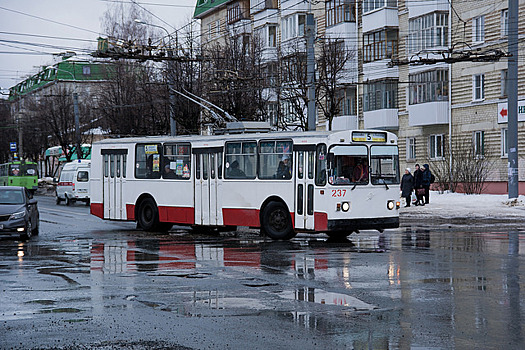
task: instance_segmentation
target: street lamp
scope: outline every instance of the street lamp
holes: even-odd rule
[[[174,88],[172,62],[173,54],[173,50],[170,45],[171,45],[172,39],[171,35],[168,30],[161,26],[145,22],[139,19],[134,19],[134,23],[150,26],[159,28],[163,30],[167,33],[168,39],[168,48],[167,52],[170,59],[168,62],[168,79],[169,101],[169,105],[170,127],[170,135],[175,136],[177,135],[175,115],[174,111],[175,101],[175,96],[173,92]]]
[[[80,163],[82,156],[80,145],[81,142],[80,137],[79,116],[78,99],[78,95],[76,91],[76,83],[74,86],[73,98],[74,106],[74,115],[75,131],[76,147],[77,159]],[[71,75],[74,81],[76,81],[75,75],[69,71],[53,66],[49,66],[45,69],[50,69],[52,70],[65,72]]]

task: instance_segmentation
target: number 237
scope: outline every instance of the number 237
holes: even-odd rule
[[[339,189],[335,190],[332,190],[332,195],[330,196],[335,197],[344,197],[346,194],[346,189]]]

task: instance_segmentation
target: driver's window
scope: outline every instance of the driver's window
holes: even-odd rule
[[[335,146],[330,149],[329,159],[330,163],[330,168],[329,183],[333,185],[344,185],[355,184],[364,185],[369,183],[369,168],[367,147],[363,145],[356,145],[354,146]]]

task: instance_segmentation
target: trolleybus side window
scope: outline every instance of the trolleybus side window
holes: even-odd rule
[[[337,145],[330,148],[330,157],[329,166],[330,170],[329,179],[329,183],[333,185],[341,185],[356,184],[365,185],[369,183],[368,148],[364,145]]]
[[[218,174],[218,179],[222,179],[222,172],[223,156],[223,152],[219,152],[217,158],[218,164],[217,168]]]
[[[104,159],[104,177],[108,177],[109,175],[109,154],[105,154],[103,155]]]
[[[394,184],[400,184],[400,176],[398,166],[399,157],[398,152],[398,147],[390,145],[373,145],[371,148],[371,180],[373,185]]]
[[[244,141],[242,142],[230,142],[226,144],[226,154],[225,165],[226,169],[225,174],[225,179],[254,179],[256,175],[256,163],[257,165],[256,153],[257,145],[255,141]]]
[[[161,176],[160,166],[161,160],[161,148],[160,144],[137,144],[135,152],[135,177],[141,179],[159,179]]]
[[[291,177],[293,167],[292,160],[292,141],[287,140],[285,141],[270,140],[260,141],[259,156],[260,154],[259,175],[259,179],[290,179]]]
[[[316,185],[321,186],[325,186],[326,184],[326,174],[327,156],[327,152],[326,145],[324,144],[319,144],[318,146],[317,144],[316,157]]]
[[[170,179],[184,179],[189,180],[191,173],[191,147],[189,143],[179,143],[175,144],[164,144],[163,162],[162,166],[163,172],[163,178]]]

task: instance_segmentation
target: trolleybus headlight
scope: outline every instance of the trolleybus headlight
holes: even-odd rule
[[[350,206],[349,202],[343,202],[342,205],[342,211],[346,212],[349,211],[350,207]]]
[[[391,200],[387,201],[387,207],[389,210],[393,210],[395,207],[395,202],[394,200]]]

